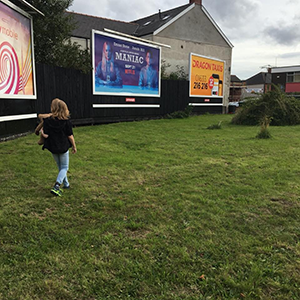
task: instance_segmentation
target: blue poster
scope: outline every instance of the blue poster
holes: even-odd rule
[[[93,31],[93,85],[94,89],[93,93],[96,95],[107,95],[160,97],[160,47],[126,38],[99,31]]]

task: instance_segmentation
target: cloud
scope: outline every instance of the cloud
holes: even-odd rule
[[[285,53],[278,56],[280,58],[288,59],[293,58],[300,58],[300,52],[292,52],[288,53]]]
[[[280,26],[282,27],[274,26],[269,26],[265,28],[264,32],[266,36],[275,42],[280,45],[285,45],[287,46],[296,45],[299,43],[300,35],[299,29],[299,25],[287,25],[285,26]]]
[[[239,40],[244,39],[255,36],[255,33],[249,28],[249,24],[250,24],[258,18],[258,14],[260,7],[260,3],[254,0],[229,0],[225,1],[221,0],[216,0],[214,1],[207,1],[203,2],[204,7],[206,8],[220,26],[225,33],[229,38],[234,40],[239,38]]]
[[[187,2],[182,4],[183,0],[166,0],[162,2],[155,0],[142,1],[138,0],[130,0],[126,1],[114,0],[75,0],[70,8],[71,12],[73,10],[79,12],[90,14],[96,16],[118,20],[125,21],[130,21],[144,17],[158,12],[160,8],[162,11],[170,9],[174,7],[180,6],[189,3]]]

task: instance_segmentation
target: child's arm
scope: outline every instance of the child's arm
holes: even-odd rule
[[[41,130],[41,134],[46,140],[49,136],[49,135],[44,133],[43,128]]]
[[[40,122],[37,126],[35,130],[35,134],[38,135],[39,135],[39,133],[41,129],[43,126],[43,122]]]
[[[69,141],[71,142],[72,148],[72,152],[74,155],[77,151],[77,150],[74,137],[73,135],[69,136],[68,137]]]
[[[39,114],[38,117],[40,123],[37,126],[35,130],[35,134],[38,135],[39,135],[39,133],[41,129],[43,126],[43,119],[46,118],[50,117],[52,114],[50,113],[48,114]]]
[[[48,114],[40,114],[39,113],[38,118],[40,122],[43,122],[43,119],[47,118],[53,115],[50,113],[46,113]]]

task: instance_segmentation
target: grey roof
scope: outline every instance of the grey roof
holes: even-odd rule
[[[247,85],[256,85],[261,84],[270,83],[270,75],[272,74],[265,72],[261,72],[247,79],[246,82]]]
[[[162,12],[157,12],[157,13],[134,21],[133,22],[138,24],[139,26],[136,31],[135,34],[137,36],[142,36],[153,33],[155,31],[167,23],[191,5],[189,4],[178,7]]]
[[[241,82],[241,80],[235,75],[231,75],[231,82]]]
[[[193,3],[184,5],[165,11],[156,13],[146,17],[129,22],[120,21],[104,18],[71,12],[65,12],[73,15],[76,23],[81,25],[72,31],[72,36],[86,38],[90,38],[91,29],[99,30],[103,31],[104,27],[105,28],[120,32],[134,36],[141,37],[153,33],[179,15],[194,4]],[[233,46],[203,6],[202,9],[203,11],[219,32],[231,48]]]
[[[173,9],[158,13],[130,22],[126,22],[120,21],[99,17],[67,11],[66,14],[72,14],[76,23],[81,25],[72,31],[72,36],[86,38],[90,38],[90,33],[91,29],[103,31],[104,28],[106,28],[117,31],[127,34],[138,36],[142,36],[153,33],[156,30],[168,22],[190,6],[190,3]]]
[[[137,24],[120,21],[109,19],[98,17],[67,11],[66,13],[72,15],[76,24],[81,24],[77,28],[72,31],[72,36],[86,38],[90,38],[92,28],[93,29],[103,31],[104,28],[106,28],[117,31],[127,34],[133,34],[136,30],[138,26]]]

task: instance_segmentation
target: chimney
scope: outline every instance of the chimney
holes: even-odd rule
[[[196,3],[194,4],[198,5],[202,6],[202,0],[189,0],[190,5],[191,4]]]
[[[162,18],[161,14],[161,10],[159,8],[159,17],[160,21]]]

